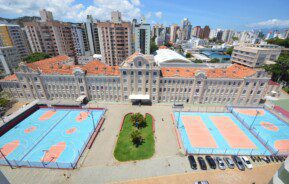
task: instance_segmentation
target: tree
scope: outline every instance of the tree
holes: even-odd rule
[[[281,54],[276,62],[276,64],[270,65],[265,65],[264,68],[266,71],[272,74],[272,80],[279,83],[285,83],[285,86],[288,86],[289,84],[289,54]]]
[[[289,38],[283,39],[281,39],[277,37],[275,38],[274,38],[267,40],[267,43],[271,44],[275,44],[280,46],[284,46],[285,48],[289,48]]]
[[[190,53],[186,53],[185,57],[186,55],[186,58],[191,58],[192,56],[192,54]]]
[[[221,61],[219,59],[215,58],[209,61],[211,63],[219,63]]]
[[[232,54],[234,47],[230,47],[226,50],[226,54],[231,55],[232,55]]]
[[[239,40],[239,38],[237,37],[232,37],[232,40],[235,41]]]
[[[136,113],[131,116],[131,120],[134,126],[138,128],[140,128],[144,127],[146,122],[145,123],[145,119],[143,115],[139,113]],[[137,124],[138,122],[138,126]]]
[[[203,63],[203,61],[198,59],[197,59],[192,62],[196,63]]]
[[[152,39],[150,43],[150,52],[151,54],[155,52],[157,49],[158,51],[158,47],[153,39]]]
[[[141,143],[142,143],[143,139],[140,131],[138,130],[133,130],[135,131],[131,132],[130,136],[133,143],[137,148]]]
[[[25,61],[28,63],[30,63],[45,59],[49,58],[51,57],[47,54],[43,53],[39,53],[35,52],[37,53],[33,53],[23,59]]]

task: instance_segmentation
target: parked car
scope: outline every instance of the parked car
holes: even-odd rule
[[[246,156],[242,156],[241,158],[244,164],[248,169],[252,169],[253,167],[253,166],[249,160]]]
[[[200,166],[202,170],[207,170],[207,167],[205,162],[203,158],[202,157],[198,157],[198,161]]]
[[[270,160],[268,156],[260,158],[267,163],[270,163]]]
[[[207,161],[211,169],[216,169],[216,164],[214,160],[211,156],[206,156],[205,158]]]
[[[258,156],[256,157],[258,162],[261,162],[262,161],[260,157]]]
[[[226,168],[224,161],[219,157],[216,157],[216,159],[219,169],[223,170],[227,169]]]
[[[228,168],[233,169],[234,169],[235,165],[233,161],[233,160],[228,157],[225,157],[224,160],[226,163],[228,167]]]
[[[198,181],[193,184],[209,184],[209,182],[207,181]]]
[[[256,160],[257,159],[253,156],[250,156],[252,161],[255,162]]]
[[[268,161],[269,164],[271,161],[269,156],[266,156],[266,158]]]
[[[270,161],[274,162],[275,161],[273,157],[274,156],[270,156]]]
[[[274,160],[277,162],[279,162],[279,160],[277,156],[274,156]]]
[[[195,170],[197,169],[197,164],[195,160],[194,156],[190,155],[189,157],[188,155],[188,158],[191,168]]]
[[[245,170],[245,166],[243,164],[242,160],[237,156],[232,156],[232,158],[234,161],[239,170],[244,171]]]

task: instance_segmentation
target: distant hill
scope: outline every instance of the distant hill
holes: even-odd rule
[[[0,17],[0,23],[18,24],[19,25],[22,27],[23,27],[23,22],[28,22],[33,21],[40,20],[40,17],[34,16],[23,16],[25,17],[13,18],[14,19],[4,18]]]

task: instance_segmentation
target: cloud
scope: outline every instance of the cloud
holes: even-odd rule
[[[141,0],[94,0],[91,5],[85,6],[81,3],[76,3],[75,0],[39,0],[35,1],[27,0],[0,0],[0,11],[2,16],[5,15],[11,17],[15,17],[27,15],[30,16],[39,16],[39,10],[44,8],[52,12],[56,20],[79,22],[85,21],[87,14],[91,14],[95,19],[104,20],[109,20],[111,11],[118,10],[122,12],[122,16],[124,20],[130,20],[134,18],[139,18],[141,14],[140,5],[141,7]]]
[[[271,19],[269,20],[260,22],[247,25],[247,27],[256,28],[273,28],[271,27],[285,28],[289,27],[289,20],[272,19]]]
[[[156,17],[160,19],[162,18],[162,13],[163,12],[159,11],[155,13]]]

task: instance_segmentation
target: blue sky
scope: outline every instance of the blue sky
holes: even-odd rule
[[[110,18],[110,12],[116,9],[120,10],[123,14],[124,19],[129,20],[133,18],[138,18],[142,15],[146,16],[149,23],[161,23],[167,25],[174,23],[180,24],[181,20],[186,17],[190,20],[193,26],[199,25],[203,26],[208,25],[213,28],[233,29],[240,30],[256,28],[289,27],[289,0],[240,0],[236,1],[230,0],[159,0],[73,0],[39,0],[35,1],[27,0],[0,0],[0,17],[5,17],[12,18],[27,15],[34,15],[39,16],[39,9],[45,8],[53,12],[55,19],[66,21],[80,22],[84,21],[87,14],[91,14],[96,18],[102,20],[106,20]]]

